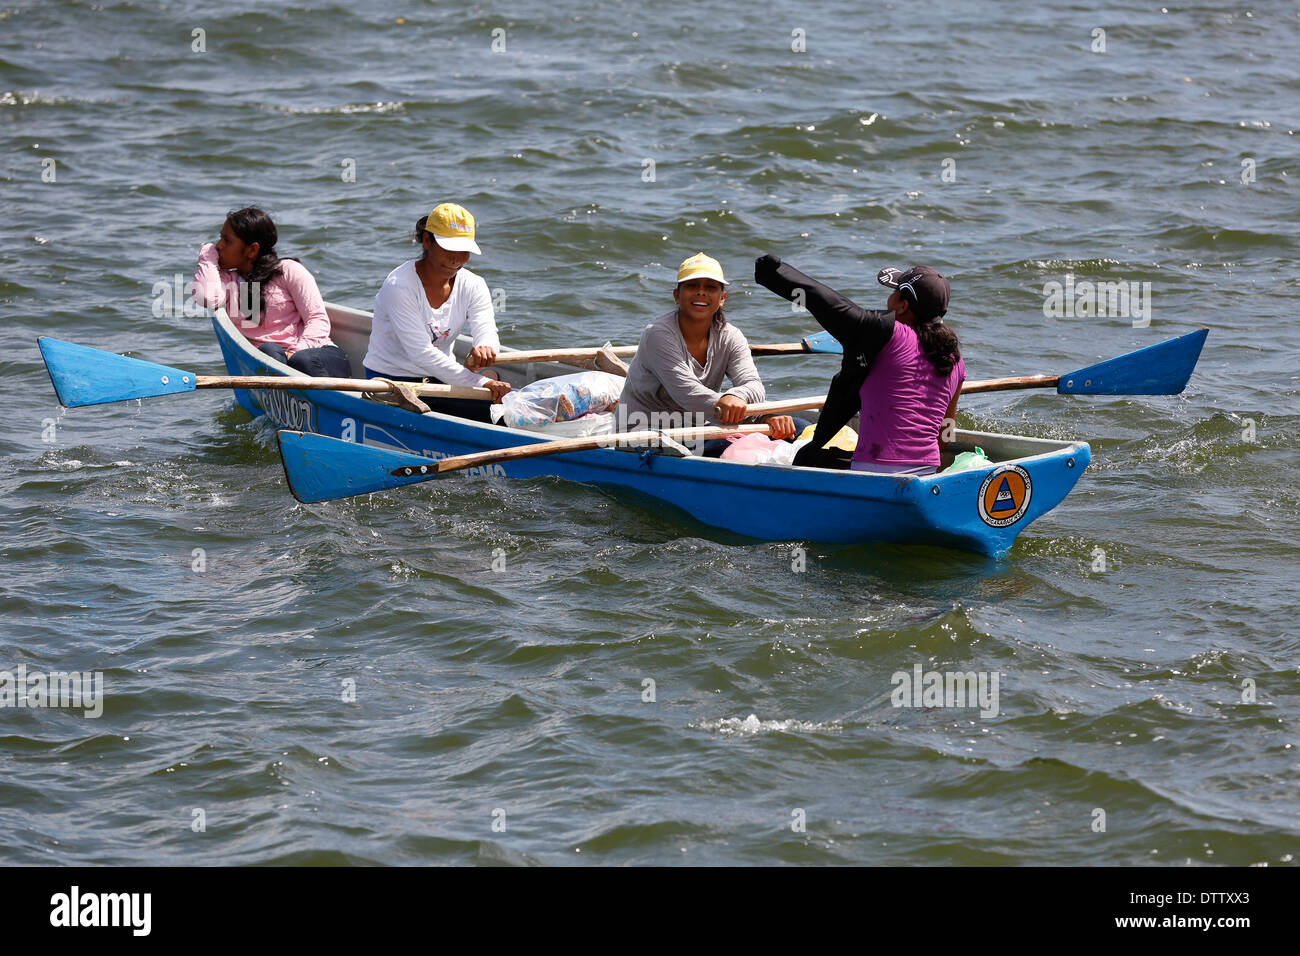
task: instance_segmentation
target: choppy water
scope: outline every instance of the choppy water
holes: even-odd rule
[[[104,713],[0,709],[0,860],[24,863],[1023,863],[1288,864],[1300,853],[1300,676],[1297,672],[1296,347],[1300,15],[1283,4],[1024,8],[997,3],[783,5],[761,13],[736,0],[698,4],[690,19],[634,4],[203,5],[26,2],[0,11],[0,338],[7,410],[1,430],[3,667],[104,672]],[[877,268],[926,261],[948,273],[970,377],[1065,371],[1205,325],[1213,329],[1192,386],[1181,396],[1124,399],[1005,393],[967,399],[964,426],[1091,441],[1094,463],[1065,504],[1030,528],[1004,562],[934,548],[808,546],[806,572],[793,572],[791,545],[738,543],[624,497],[556,480],[453,482],[309,508],[288,496],[270,430],[217,394],[60,411],[33,342],[43,333],[214,373],[221,365],[206,319],[153,314],[153,284],[184,274],[230,207],[264,204],[330,299],[366,308],[384,274],[409,255],[413,220],[444,198],[464,202],[480,219],[481,275],[507,295],[502,337],[518,347],[628,342],[667,305],[675,263],[701,249],[720,257],[734,280],[728,313],[755,341],[789,341],[810,328],[750,278],[751,257],[770,250],[868,303],[883,304]],[[1066,276],[1152,283],[1151,320],[1044,317],[1043,284]],[[891,674],[923,670],[999,672],[999,710],[893,708]],[[806,394],[830,377],[832,359],[763,360],[770,395]]]

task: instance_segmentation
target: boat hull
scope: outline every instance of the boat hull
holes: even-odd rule
[[[959,431],[958,444],[980,444],[997,463],[992,467],[925,477],[879,475],[597,449],[558,456],[516,460],[459,473],[468,478],[556,476],[573,481],[628,489],[671,504],[704,524],[758,540],[803,540],[829,543],[898,542],[950,546],[996,557],[1004,555],[1022,530],[1065,498],[1091,460],[1088,444]],[[355,392],[268,390],[237,390],[235,399],[253,415],[264,415],[282,429],[312,432],[345,441],[440,458],[549,440],[539,433],[477,423],[435,413],[421,415],[365,399]],[[233,375],[286,375],[292,371],[251,346],[222,313],[216,315],[214,326],[228,371]],[[336,329],[352,331],[335,337],[352,355],[356,371],[362,336],[368,336],[368,315],[330,306]],[[321,461],[321,469],[353,468],[342,455],[337,461]],[[515,372],[531,378],[557,371],[543,368]]]

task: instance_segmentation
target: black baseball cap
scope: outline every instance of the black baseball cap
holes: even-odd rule
[[[914,266],[904,271],[889,267],[882,269],[878,274],[878,283],[899,290],[912,304],[912,309],[921,321],[942,317],[947,312],[950,290],[948,280],[935,269],[925,266]]]

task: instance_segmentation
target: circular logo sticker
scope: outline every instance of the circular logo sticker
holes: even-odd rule
[[[993,527],[1006,527],[1018,521],[1026,512],[1031,498],[1032,484],[1028,471],[1018,466],[1006,465],[995,470],[983,481],[978,494],[978,508],[980,516],[985,523]]]

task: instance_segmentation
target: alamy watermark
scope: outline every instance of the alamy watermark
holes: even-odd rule
[[[68,893],[57,893],[50,897],[51,912],[49,918],[50,926],[58,928],[97,927],[115,927],[130,928],[134,937],[148,936],[151,931],[151,916],[152,894],[147,892],[94,893],[81,891],[78,885],[72,885]]]
[[[1049,318],[1076,317],[1126,318],[1132,320],[1133,328],[1147,328],[1151,321],[1151,282],[1131,280],[1092,281],[1084,279],[1077,281],[1072,273],[1067,273],[1063,281],[1051,280],[1044,283],[1042,293],[1044,298],[1043,315]]]
[[[194,280],[176,272],[170,279],[161,279],[153,284],[151,291],[153,317],[200,317],[206,314],[206,308],[202,300],[202,291]],[[231,280],[222,280],[221,300],[227,312],[233,318],[240,315],[239,323],[244,327],[254,327],[260,324],[261,310],[261,295],[260,282],[238,282]]]
[[[646,413],[639,411],[629,411],[621,402],[615,409],[615,432],[605,437],[609,439],[608,446],[616,444],[615,435],[643,430],[658,431],[677,429],[710,427],[708,416],[700,412],[685,412],[671,411]],[[703,454],[704,439],[681,442],[697,455]]]
[[[890,677],[895,689],[891,693],[891,702],[894,707],[931,708],[979,708],[981,718],[997,717],[1000,710],[999,690],[1000,672],[979,671],[953,672],[924,671],[920,663],[914,665],[911,672],[897,671]]]
[[[25,664],[19,664],[13,671],[7,670],[0,671],[0,708],[80,708],[87,718],[99,718],[103,712],[103,672],[77,672],[55,671],[47,673],[28,670]]]

